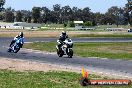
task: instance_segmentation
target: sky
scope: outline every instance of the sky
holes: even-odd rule
[[[75,6],[79,8],[83,8],[82,9],[86,7],[89,7],[90,8],[92,12],[98,12],[105,13],[108,9],[109,8],[112,6],[124,7],[127,2],[127,0],[6,0],[6,2],[4,6],[5,8],[10,7],[12,7],[12,9],[19,10],[30,10],[33,8],[31,7],[37,6],[41,7],[45,6],[51,9],[53,8],[53,5],[58,4],[62,5],[60,6],[62,7],[68,5],[71,7]]]

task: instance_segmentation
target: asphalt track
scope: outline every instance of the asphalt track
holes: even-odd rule
[[[7,48],[12,38],[0,38],[0,45],[1,43],[0,52],[0,57],[10,58],[15,59],[21,59],[28,60],[37,61],[45,63],[59,64],[60,65],[67,66],[79,67],[81,68],[82,66],[91,71],[96,72],[104,73],[106,74],[119,76],[132,79],[132,61],[125,61],[117,59],[117,60],[108,59],[92,58],[86,58],[78,57],[74,56],[73,58],[67,58],[67,56],[62,57],[60,58],[55,54],[47,54],[39,52],[34,52],[26,50],[21,50],[16,54],[7,52]],[[116,39],[110,38],[77,38],[79,39],[75,38],[72,40],[75,42],[107,42],[132,42],[131,40],[132,40],[131,38],[114,38]],[[24,40],[27,42],[31,42],[44,41],[48,42],[49,41],[56,41],[56,38],[28,38]]]

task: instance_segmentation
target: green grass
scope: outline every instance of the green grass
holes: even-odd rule
[[[62,72],[45,72],[47,73],[41,72],[18,72],[3,70],[1,70],[0,73],[0,88],[77,88],[78,86],[81,87],[78,83],[79,74],[74,73]]]
[[[0,37],[12,37],[16,36],[18,32],[23,31],[26,37],[28,36],[29,37],[51,37],[55,36],[53,37],[58,37],[62,31],[62,30],[66,30],[68,35],[71,37],[113,37],[128,38],[132,38],[132,33],[128,33],[127,31],[117,32],[112,32],[104,30],[96,29],[97,30],[86,31],[78,30],[63,28],[65,29],[51,29],[53,28],[49,29],[51,30],[47,29],[32,30],[28,30],[24,29],[26,30],[11,29],[0,29],[1,33],[0,31]],[[57,34],[51,35],[50,34],[52,31],[56,33]],[[40,31],[40,36],[39,34]]]
[[[51,52],[55,52],[56,51],[56,47],[55,49],[57,43],[53,42],[40,42],[42,43],[38,42],[36,43],[32,43],[24,44],[24,48],[26,48],[38,50]]]
[[[74,48],[73,46],[74,53],[75,55],[85,57],[96,57],[103,58],[118,59],[128,60],[132,60],[132,43],[74,43]],[[54,42],[47,42],[41,43],[43,42],[37,42],[39,43],[35,43],[25,44],[24,47],[26,48],[30,48],[43,51],[56,52],[55,45],[57,44]]]
[[[131,28],[130,25],[118,25],[119,26],[117,27],[117,25],[99,25],[98,27],[96,25],[97,28],[102,29],[111,28],[128,28],[126,29]]]
[[[131,57],[132,51],[132,43],[76,43],[74,46],[75,55],[76,54],[80,56],[87,57],[97,57],[104,58],[119,59],[132,59],[132,55]]]
[[[72,38],[82,38],[80,37],[84,38],[82,37],[86,38],[84,37],[89,37],[102,38],[100,37],[107,38],[132,38],[132,33],[120,34],[122,33],[112,34],[108,34],[106,33],[102,34],[98,34],[97,30],[96,32],[93,32],[89,34],[70,34],[68,35]],[[12,35],[8,33],[9,34],[0,34],[0,37],[12,37],[16,36],[17,32],[16,34],[12,34]],[[29,30],[28,32],[25,33],[29,34]],[[49,36],[47,37],[51,37],[53,36]],[[31,37],[34,36],[33,34]],[[42,37],[44,37],[43,34]],[[59,36],[54,36],[57,37]],[[37,36],[36,34],[35,36]],[[61,34],[61,31],[60,32]],[[58,33],[58,35],[59,35],[59,34]],[[25,36],[26,36],[26,35],[25,34]],[[41,36],[40,35],[40,37],[41,37]]]
[[[55,71],[49,72],[20,72],[5,70],[0,70],[0,88],[85,88],[83,87],[79,84],[79,80],[81,76],[82,75],[77,73],[71,72],[64,72],[66,71],[59,72]],[[103,86],[88,86],[88,88],[131,88],[132,86],[132,85],[124,86],[105,86],[101,85]],[[99,78],[104,79],[99,76],[93,75],[90,74],[89,77],[91,79],[95,78]]]
[[[50,30],[63,30],[72,31],[76,31],[74,27],[68,27],[70,26],[64,27],[64,25],[62,24],[42,24],[42,27],[46,27],[39,30],[43,30],[41,31]],[[109,32],[106,30],[104,29],[110,28],[123,28],[127,29],[131,28],[130,25],[120,25],[117,27],[117,25],[97,25],[99,26],[94,26],[95,28],[95,30],[89,30],[87,31],[96,32]],[[63,28],[64,29],[59,29],[59,28]],[[83,30],[79,30],[77,31],[81,31]]]
[[[64,25],[62,24],[42,24],[42,27],[64,27]]]
[[[95,27],[100,29],[111,28],[117,28],[117,25],[97,25],[99,26],[95,26]],[[42,27],[64,27],[64,24],[42,24]],[[130,28],[130,26],[128,25],[119,25],[118,28]]]
[[[108,33],[104,34],[106,33],[102,34],[99,34],[95,32],[96,33],[86,34],[81,34],[71,36],[73,37],[104,37],[111,38],[109,37],[114,38],[119,38],[117,37],[122,38],[131,38],[132,36],[132,34],[131,33],[127,34],[123,34],[119,33],[115,34],[106,34]]]

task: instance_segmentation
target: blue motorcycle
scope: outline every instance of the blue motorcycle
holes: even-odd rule
[[[20,49],[20,47],[21,49],[24,43],[23,38],[19,38],[14,41],[16,42],[12,44],[8,50],[8,52],[12,52],[17,53]]]

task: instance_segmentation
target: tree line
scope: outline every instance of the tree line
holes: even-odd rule
[[[0,20],[4,21],[5,22],[15,22],[13,21],[20,22],[37,23],[56,23],[63,24],[67,23],[71,21],[77,21],[92,22],[93,25],[95,25],[99,24],[104,25],[108,24],[111,25],[116,24],[117,26],[120,25],[124,25],[131,24],[132,26],[132,12],[129,12],[125,9],[127,9],[127,7],[119,8],[121,7],[113,6],[106,11],[108,12],[104,13],[96,12],[97,13],[92,12],[90,8],[88,7],[84,7],[86,8],[81,9],[77,7],[72,7],[72,9],[69,5],[61,7],[61,6],[62,5],[58,4],[53,5],[53,9],[50,9],[46,7],[33,7],[31,11],[29,10],[20,10],[16,11],[10,7],[5,9],[3,9],[3,6],[5,2],[5,0],[2,0],[0,2]],[[3,3],[1,2],[3,1]]]

